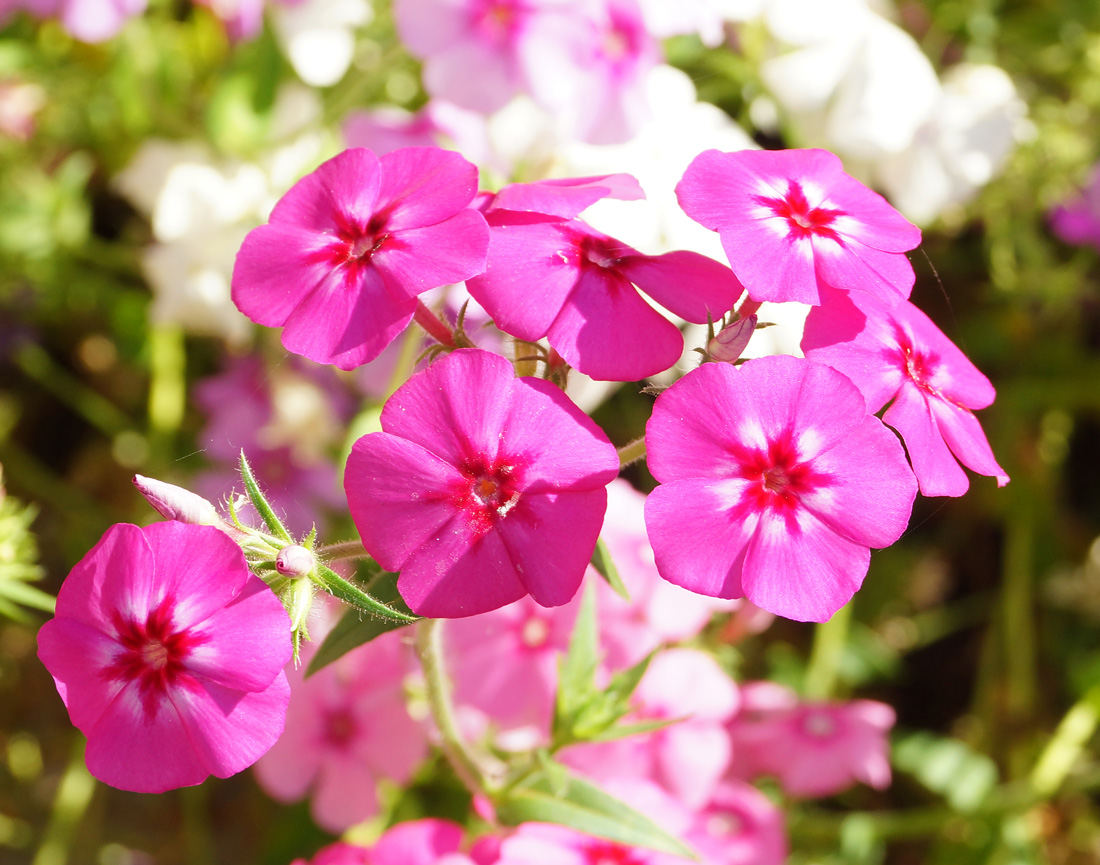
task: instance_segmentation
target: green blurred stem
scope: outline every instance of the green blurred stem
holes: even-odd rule
[[[369,554],[365,550],[360,540],[352,540],[319,547],[317,554],[327,561],[365,558],[369,558]]]
[[[831,840],[840,836],[846,821],[854,819],[866,822],[877,838],[918,838],[938,834],[948,822],[959,817],[951,809],[943,806],[905,810],[877,812],[849,812],[842,814],[829,814],[822,812],[802,814],[793,819],[791,829],[794,836],[807,836],[821,840]]]
[[[421,341],[421,335],[419,330],[415,328],[407,328],[401,342],[399,357],[386,388],[386,400],[411,376],[420,351]]]
[[[63,865],[68,862],[76,830],[90,803],[95,789],[95,782],[86,767],[84,757],[85,746],[83,737],[77,736],[77,742],[56,794],[51,814],[40,846],[33,860],[33,865]]]
[[[130,418],[112,403],[62,367],[41,347],[35,344],[27,344],[15,354],[15,361],[21,371],[62,402],[67,405],[111,439],[118,434],[131,428],[132,424]]]
[[[624,468],[630,464],[645,457],[646,453],[646,443],[644,437],[638,439],[623,446],[618,449],[618,453],[620,464],[620,468]]]
[[[1002,634],[1007,680],[1007,703],[1012,717],[1018,720],[1030,716],[1034,707],[1037,688],[1036,678],[1035,639],[1033,618],[1032,559],[1034,540],[1034,529],[1031,507],[1018,496],[1007,518],[1003,576]]]
[[[536,358],[539,352],[539,347],[537,343],[528,342],[515,338],[513,342],[514,364],[517,376],[535,376],[538,368],[538,362]]]
[[[181,799],[186,849],[186,861],[192,865],[206,865],[217,861],[213,839],[211,835],[206,788],[200,785],[184,788],[179,791]]]
[[[1089,689],[1081,699],[1071,707],[1059,724],[1054,734],[1040,755],[1030,775],[1030,784],[1036,795],[1044,799],[1051,797],[1058,791],[1094,733],[1100,721],[1100,684]]]
[[[442,619],[423,619],[415,625],[417,651],[424,675],[430,710],[440,735],[443,752],[460,779],[472,793],[476,794],[500,788],[506,768],[489,755],[476,755],[460,733],[457,723],[451,683],[447,674],[442,646]]]
[[[150,429],[156,433],[168,437],[178,430],[183,420],[186,396],[186,357],[183,332],[181,327],[163,324],[152,327],[149,334],[150,384],[148,407]]]
[[[838,680],[841,661],[848,636],[851,617],[851,603],[841,608],[827,621],[816,625],[810,659],[806,671],[804,686],[805,698],[812,700],[826,700],[833,696]]]

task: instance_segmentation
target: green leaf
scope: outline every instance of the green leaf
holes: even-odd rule
[[[11,601],[49,613],[53,613],[56,601],[55,597],[35,587],[20,581],[0,581],[0,594]]]
[[[630,596],[615,566],[608,548],[602,538],[598,538],[591,561],[592,565],[614,591],[626,601],[630,601]]]
[[[631,724],[624,724],[609,727],[587,738],[591,742],[606,742],[637,735],[641,735],[659,730],[686,720],[688,716],[683,716],[677,718],[648,721]]]
[[[992,759],[973,750],[963,742],[923,732],[919,732],[907,736],[894,746],[891,760],[899,770],[909,773],[934,793],[941,794],[956,811],[970,814],[979,808],[998,783],[998,770]]]
[[[582,600],[570,639],[567,655],[560,662],[553,729],[556,740],[560,733],[568,739],[579,713],[598,693],[595,686],[595,675],[598,663],[598,635],[594,586],[590,583],[585,585]]]
[[[242,449],[240,456],[240,471],[248,497],[270,531],[275,535],[288,543],[293,543],[293,539],[285,527],[275,514],[272,508],[264,496],[257,483],[250,466]]]
[[[417,620],[417,616],[402,611],[371,596],[323,564],[318,563],[314,572],[318,583],[333,596],[370,615],[393,621],[399,624],[406,624]]]
[[[347,610],[336,625],[323,641],[311,661],[306,672],[307,678],[353,649],[370,641],[383,634],[404,626],[410,622],[372,617],[364,619],[362,611],[354,607]],[[367,591],[372,597],[401,612],[408,612],[407,607],[396,590],[397,575],[383,571],[369,583]]]
[[[649,818],[589,782],[577,777],[562,767],[552,782],[543,771],[537,772],[521,784],[501,794],[494,802],[498,819],[505,825],[519,825],[526,822],[546,822],[560,824],[590,835],[632,846],[637,846],[690,858],[697,858],[692,850],[681,841],[664,830]],[[554,791],[560,785],[560,794]]]

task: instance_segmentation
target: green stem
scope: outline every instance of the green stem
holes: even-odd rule
[[[186,400],[186,381],[185,372],[186,358],[183,331],[179,326],[157,325],[152,328],[149,335],[150,361],[150,385],[148,409],[151,430],[167,438],[173,435],[179,428],[183,420]]]
[[[472,793],[476,794],[501,787],[505,773],[505,767],[487,754],[476,756],[459,731],[455,714],[451,684],[445,666],[442,647],[441,619],[424,619],[416,624],[416,648],[424,674],[430,711],[441,738],[442,750],[458,776]]]
[[[360,540],[352,540],[319,547],[316,553],[325,560],[334,561],[352,559],[369,558],[369,554],[365,550]]]
[[[815,627],[813,644],[804,682],[804,692],[807,699],[814,700],[826,700],[833,696],[838,679],[840,665],[848,635],[851,616],[851,604],[841,607],[828,621],[819,624]]]
[[[48,824],[41,844],[33,860],[33,865],[64,865],[69,859],[75,832],[91,801],[95,788],[95,782],[86,767],[84,757],[85,744],[82,737],[77,737],[77,743],[57,790]]]
[[[617,449],[620,463],[620,468],[624,468],[630,464],[645,457],[646,453],[646,444],[644,436]]]
[[[57,364],[45,350],[36,344],[28,344],[15,354],[15,361],[24,374],[39,384],[47,391],[74,410],[108,437],[112,437],[133,427],[129,417],[108,400]]]
[[[1058,791],[1094,733],[1100,721],[1100,684],[1089,689],[1081,699],[1071,707],[1059,724],[1054,734],[1040,755],[1030,775],[1030,785],[1037,795],[1045,799],[1051,797]]]

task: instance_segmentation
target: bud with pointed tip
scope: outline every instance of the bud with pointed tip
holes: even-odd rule
[[[757,315],[751,314],[736,321],[724,328],[708,343],[707,350],[710,357],[714,360],[731,363],[739,359],[748,344],[753,332],[756,328],[758,319]]]
[[[133,484],[159,514],[167,519],[194,525],[207,525],[220,529],[236,540],[245,535],[223,520],[212,503],[197,494],[178,486],[158,480],[135,474],[132,480]]]

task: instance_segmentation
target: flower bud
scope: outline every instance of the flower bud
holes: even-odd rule
[[[314,555],[311,551],[300,545],[288,545],[280,550],[276,558],[276,569],[280,575],[291,577],[301,577],[312,571],[315,565]]]
[[[136,474],[132,479],[135,486],[158,513],[167,519],[174,520],[194,525],[207,525],[221,527],[222,521],[213,504],[200,496],[185,489],[159,480],[144,477]]]
[[[738,360],[747,346],[758,321],[757,315],[751,314],[732,323],[719,332],[708,344],[707,349],[710,356],[714,360],[732,363]]]

